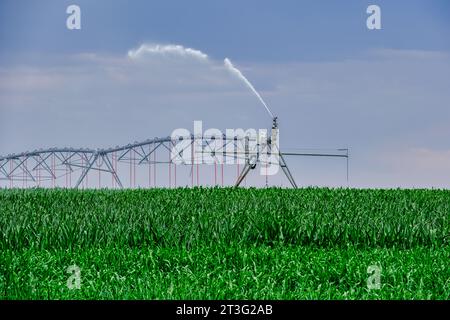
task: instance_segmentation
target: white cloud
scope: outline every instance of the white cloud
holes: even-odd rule
[[[450,149],[445,149],[441,150],[422,147],[423,148],[414,148],[400,149],[396,151],[392,151],[384,155],[384,161],[395,165],[395,170],[403,170],[411,174],[411,170],[418,170],[429,173],[440,174],[444,177],[450,178]]]

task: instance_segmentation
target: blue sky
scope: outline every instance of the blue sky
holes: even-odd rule
[[[320,147],[349,147],[351,151],[351,187],[450,187],[450,91],[450,2],[442,0],[376,1],[53,1],[0,1],[0,154],[42,147],[61,146],[105,147],[168,134],[177,127],[191,128],[193,120],[203,120],[207,127],[268,127],[267,116],[256,98],[236,79],[223,70],[223,59],[228,56],[253,83],[280,119],[282,148]],[[333,160],[293,159],[291,164],[301,185],[345,186],[345,165]],[[143,46],[176,44],[208,54],[208,61],[202,61],[174,55],[148,54],[132,62],[127,55],[129,50]],[[66,7],[71,4],[80,5],[82,14],[82,30],[72,31],[66,29]],[[369,31],[366,27],[366,9],[371,3],[381,6],[382,30]]]
[[[120,53],[137,44],[144,42],[181,43],[189,47],[199,48],[213,56],[221,57],[225,54],[242,61],[288,61],[351,58],[372,48],[450,50],[450,3],[444,0],[372,1],[359,0],[341,1],[269,1],[265,0],[229,1],[146,1],[142,0],[48,1],[3,0],[0,4],[0,37],[2,54],[22,54],[27,52],[44,53],[67,53],[91,51]],[[383,31],[371,32],[365,27],[366,9],[369,4],[378,4],[382,9]],[[64,28],[66,16],[65,8],[74,3],[82,7],[82,31],[72,32]]]

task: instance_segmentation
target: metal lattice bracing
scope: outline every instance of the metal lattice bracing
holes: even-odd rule
[[[148,166],[149,184],[153,178],[153,186],[157,186],[156,178],[157,174],[161,177],[162,164],[169,167],[169,186],[176,185],[176,166],[187,166],[190,170],[190,177],[194,186],[194,171],[197,172],[197,185],[199,184],[198,171],[199,165],[214,165],[215,181],[217,185],[217,175],[216,166],[222,165],[222,185],[223,183],[223,165],[242,165],[242,169],[236,179],[235,183],[237,187],[256,166],[268,166],[273,164],[272,158],[266,156],[270,154],[275,154],[279,165],[292,187],[298,187],[285,159],[286,156],[313,156],[344,157],[348,160],[348,149],[339,149],[325,152],[301,150],[294,152],[282,152],[274,147],[271,141],[273,136],[262,139],[257,137],[197,136],[157,138],[113,148],[103,149],[93,149],[55,148],[0,156],[0,186],[13,188],[32,187],[56,187],[79,188],[90,186],[88,179],[94,172],[98,173],[98,186],[118,188],[126,187],[122,179],[127,176],[130,188],[135,187],[136,183],[136,167]],[[110,183],[106,184],[100,181],[103,173],[111,177]],[[166,153],[170,156],[162,156]]]

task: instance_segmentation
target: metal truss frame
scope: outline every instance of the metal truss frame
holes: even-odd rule
[[[297,184],[285,160],[285,156],[307,156],[340,157],[347,158],[347,180],[348,178],[348,149],[337,149],[325,152],[302,150],[294,152],[284,152],[277,150],[272,150],[271,137],[263,141],[258,141],[257,137],[229,137],[225,135],[219,136],[197,136],[192,135],[183,137],[172,137],[156,138],[108,149],[60,148],[43,149],[4,156],[0,156],[0,181],[20,182],[40,187],[43,182],[52,181],[52,186],[55,187],[55,181],[62,177],[68,178],[73,173],[77,172],[78,178],[74,187],[79,188],[85,180],[89,172],[94,171],[110,173],[118,187],[124,188],[117,169],[117,163],[156,164],[161,163],[191,165],[191,176],[194,169],[194,164],[205,164],[218,163],[231,164],[240,163],[244,166],[236,181],[235,186],[239,186],[252,169],[255,169],[257,165],[270,165],[261,155],[265,153],[274,153],[279,156],[279,164],[281,168],[292,187],[297,188]],[[160,149],[168,150],[173,155],[166,161],[151,160],[151,156]],[[188,140],[180,150],[176,147],[181,140]],[[185,154],[190,150],[190,157]],[[223,143],[217,144],[218,140]]]

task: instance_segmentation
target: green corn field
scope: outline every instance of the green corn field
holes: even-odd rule
[[[58,189],[0,190],[0,299],[450,299],[450,190],[369,190],[306,188],[302,189],[179,188],[140,190],[72,190]],[[73,264],[80,268],[80,288],[70,288],[67,283],[71,275],[66,269]],[[379,287],[369,287],[373,266],[379,269]]]

